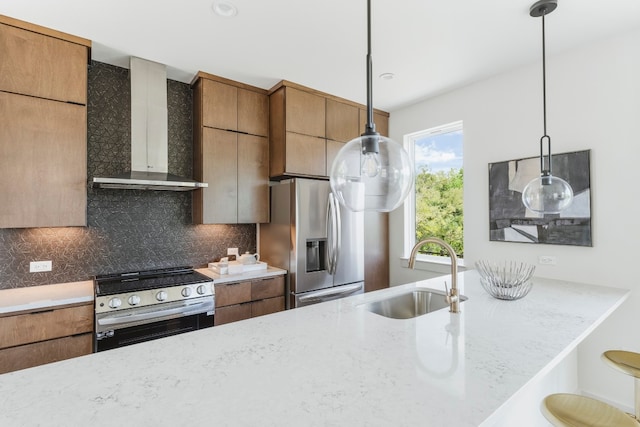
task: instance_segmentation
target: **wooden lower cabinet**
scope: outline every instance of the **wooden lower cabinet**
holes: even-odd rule
[[[245,303],[223,307],[216,308],[214,316],[214,326],[220,325],[233,322],[247,319],[251,317],[251,303]]]
[[[214,318],[214,325],[220,325],[285,310],[284,285],[284,276],[278,276],[269,278],[250,281],[215,284],[215,294],[216,306]]]
[[[93,341],[92,332],[80,335],[72,336],[50,340],[8,348],[0,350],[0,374],[13,371],[59,361],[92,353]]]
[[[82,305],[8,316],[0,317],[0,373],[4,373],[92,353],[93,343],[93,325],[94,311],[93,304]]]

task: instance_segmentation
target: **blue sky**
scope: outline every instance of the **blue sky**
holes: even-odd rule
[[[446,171],[453,169],[457,170],[462,168],[463,151],[463,132],[462,134],[462,130],[440,134],[432,135],[416,140],[415,145],[415,158],[416,172],[419,172],[423,166],[427,166],[431,172]]]

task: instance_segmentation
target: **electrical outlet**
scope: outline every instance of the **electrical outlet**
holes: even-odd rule
[[[48,260],[50,261],[36,261],[30,262],[30,272],[45,272],[52,271],[52,261]]]
[[[539,256],[539,264],[546,265],[557,265],[557,257],[553,256]]]
[[[237,257],[239,255],[238,248],[228,248],[227,251],[227,255],[235,255]]]

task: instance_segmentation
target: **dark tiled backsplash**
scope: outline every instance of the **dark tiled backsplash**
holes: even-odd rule
[[[179,192],[93,189],[90,184],[93,177],[117,174],[130,169],[130,92],[128,70],[93,61],[89,69],[88,102],[88,187],[87,227],[25,229],[0,229],[0,289],[87,280],[97,274],[182,265],[204,266],[211,261],[225,255],[227,247],[237,247],[242,251],[254,251],[256,247],[256,230],[253,224],[229,225],[191,225],[191,192]],[[192,94],[188,84],[168,80],[169,141],[169,173],[192,177]],[[52,260],[53,272],[29,273],[29,261]]]

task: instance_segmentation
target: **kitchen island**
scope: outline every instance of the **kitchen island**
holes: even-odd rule
[[[451,314],[445,309],[408,320],[389,319],[367,311],[363,304],[391,296],[415,287],[442,289],[446,277],[428,280],[130,346],[0,376],[0,426],[109,426],[113,425],[142,426],[206,425],[227,426],[465,426],[496,425],[496,416],[532,383],[548,373],[629,296],[626,290],[535,278],[532,292],[519,301],[498,301],[485,293],[474,270],[459,275],[460,291],[470,299],[462,304],[461,314]],[[538,401],[529,404],[538,408]]]

